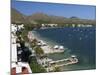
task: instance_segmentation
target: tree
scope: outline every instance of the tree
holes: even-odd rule
[[[55,67],[54,72],[58,72],[61,71],[60,67]]]
[[[30,48],[25,47],[22,53],[21,52],[21,57],[22,61],[27,62],[30,60],[30,55],[33,53],[28,49]]]
[[[37,39],[33,39],[32,43],[35,44],[38,42]]]
[[[31,69],[33,73],[41,73],[42,71],[42,73],[47,71],[40,65],[36,62],[32,61],[30,64]]]
[[[40,48],[38,45],[35,49],[35,51],[38,56],[42,56],[44,53],[45,52],[41,49],[43,48]]]

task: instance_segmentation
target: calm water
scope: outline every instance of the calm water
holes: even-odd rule
[[[95,31],[96,33],[95,27],[90,27],[92,28],[62,28],[46,29],[36,30],[36,32],[42,39],[46,41],[51,45],[53,46],[55,44],[63,45],[65,47],[65,51],[64,53],[56,54],[52,54],[48,55],[48,57],[54,59],[52,60],[56,60],[66,58],[73,54],[77,56],[79,60],[79,63],[77,64],[66,66],[63,67],[63,70],[74,70],[89,69],[95,69],[95,62],[96,44],[95,46],[96,39],[95,34],[96,36]]]

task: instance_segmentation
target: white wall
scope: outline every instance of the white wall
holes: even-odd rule
[[[20,1],[33,1],[46,2],[59,3],[65,3],[74,4],[78,4],[91,5],[96,5],[96,0],[17,0]]]
[[[10,0],[0,0],[0,75],[11,75],[9,74],[10,70]],[[54,73],[45,73],[45,75],[52,75],[50,74],[55,75],[100,75],[98,74],[100,70],[100,58],[99,60],[100,54],[100,46],[99,48],[100,44],[100,9],[99,11],[100,7],[100,3],[99,5],[100,1],[99,3],[100,0],[97,0],[97,2],[96,4],[95,0],[32,0],[35,1],[44,1],[49,2],[53,1],[51,2],[62,3],[72,3],[73,1],[73,4],[84,4],[95,5],[97,4],[97,19],[96,17],[97,21],[97,70],[93,70],[79,71],[64,72]],[[44,75],[44,73],[40,73],[42,74],[38,74],[40,75]],[[39,75],[37,74],[29,74],[32,75]],[[69,2],[70,1],[72,2]],[[81,1],[83,2],[80,2]]]

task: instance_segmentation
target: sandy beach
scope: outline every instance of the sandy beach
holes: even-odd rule
[[[31,31],[29,31],[28,36],[28,38],[32,41],[34,39],[38,39],[36,40],[41,41],[45,43],[46,45],[45,46],[41,46],[41,47],[43,50],[45,54],[56,53],[60,53],[64,52],[64,50],[56,49],[55,49],[48,44],[45,42],[47,41],[45,41],[39,37]]]

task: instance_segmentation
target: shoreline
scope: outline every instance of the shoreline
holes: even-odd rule
[[[40,46],[44,52],[44,54],[54,54],[55,53],[59,54],[59,53],[63,53],[65,51],[65,48],[64,51],[58,51],[58,50],[56,50],[54,52],[53,47],[52,47],[48,44],[44,46]],[[30,41],[32,39],[33,40],[33,39],[37,39],[39,41],[42,40],[44,43],[47,43],[47,41],[44,41],[38,33],[34,33],[35,31],[30,31],[28,32],[28,36],[31,36],[29,37],[30,38]],[[55,65],[55,67],[58,66],[60,67],[61,66],[62,67],[62,71],[64,71],[64,66],[71,65],[71,64],[75,64],[78,63],[78,61],[76,61],[73,63],[73,61],[70,62],[68,65],[66,60],[66,64],[58,64],[58,65]],[[64,60],[64,58],[58,60],[58,59],[57,60],[53,60],[53,62],[55,62],[57,64],[56,62],[60,60],[61,61]],[[50,67],[48,67],[50,69],[54,68],[53,66],[51,68]],[[66,70],[69,70],[69,68],[66,67]],[[68,60],[70,60],[67,56],[65,59],[68,58]],[[44,59],[40,61],[44,61]],[[51,57],[50,59],[52,59]],[[78,60],[78,59],[76,58]],[[65,65],[63,66],[63,65]],[[30,37],[31,37],[31,38]],[[69,56],[70,57],[70,56]]]
[[[38,34],[34,34],[34,32],[33,31],[29,31],[31,34],[33,38],[39,39],[38,40],[43,40],[45,42],[47,42],[42,39],[41,36],[39,37]],[[67,67],[64,69],[65,71],[66,69],[69,70]],[[71,70],[73,70],[74,68],[72,68],[73,67],[73,64],[72,67],[71,67],[72,69]],[[51,46],[48,44],[48,46]],[[44,50],[45,48],[43,49]],[[47,48],[48,49],[48,48]],[[48,52],[48,51],[47,52]],[[48,54],[49,54],[49,53]],[[63,68],[63,67],[62,68]]]
[[[64,50],[56,49],[54,49],[51,45],[46,42],[48,41],[43,41],[45,40],[41,39],[41,37],[40,37],[36,34],[35,34],[31,31],[28,32],[28,37],[32,42],[33,39],[37,39],[37,40],[42,42],[45,43],[45,46],[41,46],[41,47],[43,50],[45,54],[60,53],[64,52]]]

